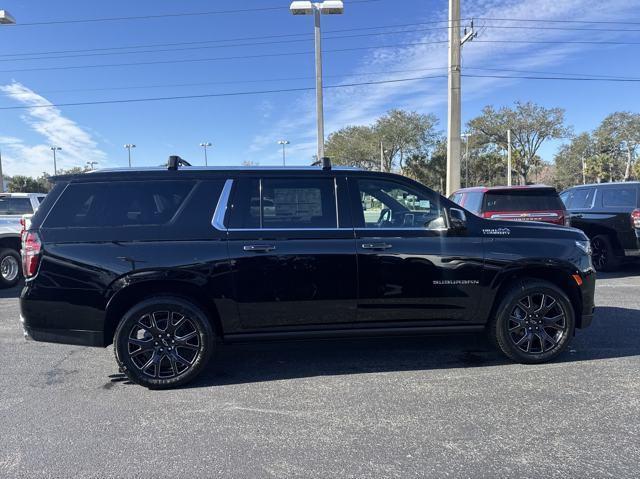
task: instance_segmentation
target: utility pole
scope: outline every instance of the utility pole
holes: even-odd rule
[[[583,185],[587,184],[586,183],[586,162],[584,156],[581,157],[582,173],[582,177]]]
[[[384,152],[383,143],[381,139],[380,144],[380,172],[383,172],[384,170]]]
[[[134,144],[125,144],[124,147],[125,148],[128,150],[128,164],[130,169],[132,167],[131,158],[131,150],[132,148],[136,148],[136,145]]]
[[[282,155],[283,167],[286,166],[286,145],[290,144],[291,143],[287,140],[282,139],[284,140],[279,140],[278,143],[279,144],[282,146]]]
[[[460,0],[449,0],[449,61],[448,84],[448,131],[447,154],[447,178],[446,195],[449,196],[460,187],[461,130],[461,48],[463,44],[475,38],[476,34],[473,28],[473,21],[469,32],[465,32],[464,37],[460,37]]]
[[[290,6],[290,12],[294,15],[314,15],[314,21],[315,66],[316,76],[316,98],[317,120],[317,161],[322,162],[324,157],[324,127],[323,94],[322,61],[321,38],[321,14],[330,15],[343,14],[344,10],[344,6],[342,0],[327,0],[322,2],[300,1],[293,1]]]
[[[212,146],[212,143],[210,142],[203,142],[199,145],[203,148],[204,152],[205,166],[208,166],[208,159],[207,152],[207,148]]]
[[[57,146],[53,146],[49,148],[52,150],[53,154],[54,172],[54,176],[57,175],[57,166],[56,151],[58,151],[62,150],[62,148]]]
[[[507,163],[507,186],[512,186],[512,149],[511,134],[511,130],[509,129],[508,128],[507,133],[508,152]]]
[[[0,150],[0,193],[3,193],[4,191],[4,180],[2,168],[2,155]]]

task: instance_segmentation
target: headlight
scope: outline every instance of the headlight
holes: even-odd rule
[[[584,241],[575,241],[576,246],[584,252],[585,254],[590,255],[592,254],[592,250],[591,247],[590,242],[591,241],[588,240]]]

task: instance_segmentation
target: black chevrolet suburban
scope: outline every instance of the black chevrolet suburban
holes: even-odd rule
[[[560,196],[569,212],[572,226],[581,229],[590,238],[593,251],[592,258],[595,268],[602,271],[612,271],[618,269],[624,261],[640,259],[640,182],[620,182],[616,183],[603,183],[577,186],[563,191]]]
[[[23,263],[26,284],[21,294],[21,320],[26,336],[35,340],[104,347],[113,343],[117,365],[133,381],[153,389],[180,386],[201,373],[217,344],[241,340],[486,331],[493,343],[512,360],[535,364],[554,358],[565,349],[576,328],[588,327],[593,318],[595,277],[588,238],[579,230],[547,224],[487,220],[476,216],[424,186],[400,175],[331,167],[318,168],[170,168],[107,170],[76,176],[59,177],[24,236]]]

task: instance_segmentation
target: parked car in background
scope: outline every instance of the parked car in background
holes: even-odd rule
[[[540,221],[565,226],[569,226],[569,217],[564,206],[555,188],[543,185],[529,185],[531,186],[493,187],[475,187],[460,189],[451,196],[452,200],[475,214],[484,218],[517,221]]]
[[[154,389],[179,386],[199,375],[218,342],[297,338],[485,331],[506,357],[528,364],[552,360],[566,348],[576,329],[588,327],[593,318],[595,279],[587,237],[580,231],[548,224],[485,220],[474,215],[417,182],[395,174],[340,168],[246,168],[226,169],[185,167],[178,169],[126,169],[59,178],[24,236],[25,285],[21,295],[21,318],[26,336],[36,340],[105,347],[113,342],[117,364],[132,381]]]
[[[640,182],[623,182],[621,183],[605,183],[577,186],[563,191],[560,196],[571,216],[571,222],[573,226],[584,231],[591,240],[594,266],[599,270],[610,271],[617,269],[623,261],[640,258]]]
[[[0,193],[0,288],[12,287],[18,283],[22,277],[20,263],[21,235],[25,222],[35,212],[46,195],[38,193]]]

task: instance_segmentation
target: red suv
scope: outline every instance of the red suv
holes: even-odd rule
[[[555,188],[543,185],[530,185],[532,186],[496,187],[476,187],[460,189],[451,195],[450,199],[482,218],[518,221],[541,221],[566,226],[570,225],[569,215]]]

